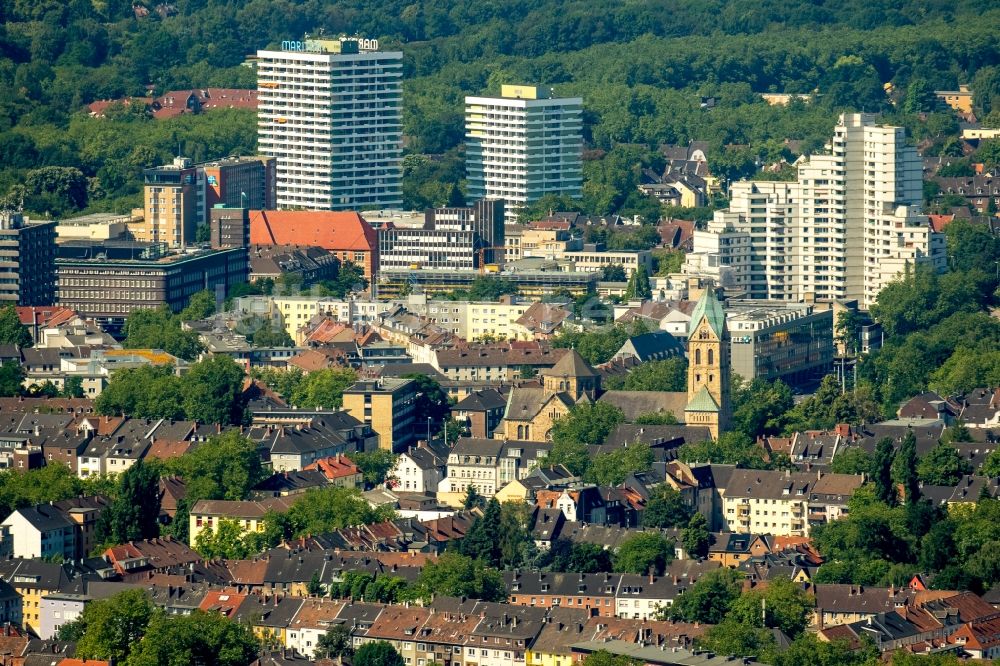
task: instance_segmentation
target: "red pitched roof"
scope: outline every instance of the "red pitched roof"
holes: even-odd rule
[[[936,232],[942,232],[947,225],[955,219],[955,215],[951,214],[933,214],[928,215],[931,227]]]
[[[204,90],[208,95],[202,96],[203,108],[243,108],[256,110],[258,107],[257,97],[258,91],[254,89],[208,88]]]
[[[661,221],[657,228],[664,246],[670,248],[687,248],[692,241],[695,225],[694,221],[670,219],[665,221]]]
[[[166,537],[137,541],[108,548],[103,554],[104,559],[110,563],[120,574],[124,574],[129,568],[127,561],[143,558],[147,561],[143,568],[163,569],[174,566],[185,565],[202,561],[202,557],[185,544],[168,536]]]
[[[348,458],[338,454],[335,456],[331,456],[317,460],[304,468],[304,470],[319,470],[329,480],[356,475],[360,473],[359,467]]]
[[[356,212],[316,211],[271,211],[259,210],[250,212],[251,244],[270,245],[300,245],[320,247],[329,250],[348,250],[371,251],[377,249],[377,239],[375,230]]]
[[[55,306],[16,306],[16,311],[22,325],[28,326],[37,325],[45,327],[48,326],[56,326],[71,320],[78,315],[74,310],[67,308]]]
[[[199,606],[199,609],[206,612],[216,611],[227,617],[232,615],[246,599],[249,595],[236,592],[232,590],[211,590],[205,597]]]
[[[288,365],[296,367],[306,372],[311,372],[319,370],[327,369],[349,364],[343,351],[336,349],[308,349],[287,360]]]

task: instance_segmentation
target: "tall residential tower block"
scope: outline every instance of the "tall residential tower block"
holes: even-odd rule
[[[358,210],[378,208],[397,208],[402,205],[401,166],[402,138],[401,94],[402,52],[380,51],[376,40],[342,38],[283,42],[280,50],[258,50],[258,142],[261,153],[277,159],[277,207],[331,210]]]
[[[576,198],[581,195],[582,177],[582,98],[555,98],[549,89],[540,87],[503,85],[500,97],[466,97],[466,169],[470,199],[504,199],[508,221],[516,220],[517,210],[549,194],[563,195]]]
[[[869,308],[886,285],[908,269],[920,265],[940,271],[946,266],[945,236],[932,230],[927,216],[921,214],[922,194],[921,160],[915,148],[907,142],[904,128],[877,125],[874,114],[843,114],[825,153],[807,157],[799,162],[796,182],[744,181],[730,185],[730,210],[715,213],[720,226],[750,234],[750,265],[734,267],[745,275],[748,296],[773,300],[816,301],[856,300]]]

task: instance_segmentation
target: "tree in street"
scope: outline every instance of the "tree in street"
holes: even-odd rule
[[[80,637],[77,642],[76,651],[77,658],[124,661],[146,632],[147,627],[154,613],[154,607],[147,592],[140,589],[132,589],[120,593],[107,599],[94,601],[88,604],[75,624],[79,625],[75,631]]]
[[[692,515],[692,510],[684,501],[679,491],[666,484],[662,484],[653,490],[652,495],[647,502],[643,515],[643,526],[651,528],[663,528],[682,527],[687,525]]]
[[[506,589],[499,572],[486,566],[483,562],[461,554],[446,552],[434,562],[427,563],[421,571],[417,584],[417,594],[426,599],[433,595],[442,595],[459,597],[464,596],[489,601],[499,601],[506,598]]]
[[[251,550],[246,541],[246,534],[236,520],[220,519],[214,529],[210,527],[206,527],[199,532],[193,545],[194,549],[205,558],[241,559],[247,557],[251,554]]]
[[[435,379],[426,375],[417,373],[413,373],[402,376],[404,378],[414,380],[417,393],[415,408],[418,417],[418,421],[422,426],[430,418],[433,432],[438,430],[450,411],[450,403],[446,393]]]
[[[499,567],[501,560],[500,545],[497,532],[500,525],[502,511],[499,501],[494,497],[487,502],[482,516],[477,517],[460,543],[459,550],[463,555],[480,560],[487,565],[493,567]]]
[[[801,634],[808,625],[815,606],[815,600],[800,585],[786,578],[778,577],[768,583],[767,587],[744,592],[731,605],[727,619],[741,624],[760,627],[777,628],[790,637],[794,638]]]
[[[924,456],[917,465],[917,471],[920,481],[930,485],[953,486],[965,475],[972,473],[972,465],[960,456],[956,448],[948,444],[939,444]]]
[[[23,392],[23,387],[22,383],[25,377],[24,369],[19,363],[9,362],[4,364],[0,365],[0,397],[14,397],[19,395]]]
[[[405,662],[403,658],[388,641],[375,641],[363,644],[356,652],[352,662],[353,666],[405,666]]]
[[[703,558],[707,557],[712,538],[708,526],[707,519],[700,512],[695,512],[691,517],[687,525],[683,530],[681,536],[682,543],[689,557],[694,558]]]
[[[893,480],[903,487],[905,503],[911,506],[920,500],[920,481],[918,471],[918,461],[916,445],[916,435],[910,430],[903,439],[893,461]]]
[[[616,572],[645,574],[651,571],[657,575],[662,575],[673,558],[673,543],[660,534],[652,532],[643,532],[630,537],[621,543],[613,558],[614,568]]]
[[[463,508],[466,510],[484,506],[486,501],[482,496],[471,483],[466,489],[466,493],[463,500]]]
[[[154,310],[143,309],[135,310],[128,316],[124,329],[126,335],[124,346],[131,349],[161,349],[180,358],[190,361],[194,360],[202,349],[197,332],[192,330],[186,331],[181,329],[181,318],[173,314],[167,305],[163,305],[159,308]]]
[[[653,297],[648,272],[645,265],[640,264],[633,272],[628,281],[625,293],[626,300],[647,300]]]
[[[736,431],[728,431],[720,434],[717,440],[682,445],[678,452],[678,457],[685,462],[704,462],[708,461],[721,464],[732,464],[742,467],[754,469],[771,469],[776,467],[777,458],[772,456],[775,462],[764,460],[765,450],[744,433]]]
[[[543,552],[539,559],[539,566],[555,572],[592,573],[603,572],[609,572],[613,570],[612,560],[609,551],[597,544],[583,543],[577,543],[565,538],[558,538],[553,541],[548,550]]]
[[[160,496],[159,481],[159,466],[140,459],[119,476],[118,490],[111,504],[103,511],[96,527],[97,542],[112,545],[123,544],[127,542],[153,538],[159,535]]]
[[[841,448],[835,456],[831,464],[831,471],[840,474],[864,474],[870,476],[873,474],[873,467],[874,461],[871,455],[866,452],[863,448],[856,446]]]
[[[216,312],[216,298],[214,293],[206,289],[195,293],[191,295],[185,308],[178,315],[181,321],[198,321],[209,317]]]
[[[363,476],[365,483],[374,486],[385,482],[389,473],[395,466],[398,459],[397,455],[390,451],[381,449],[368,452],[351,452],[347,454],[348,458],[357,465]]]
[[[143,637],[134,648],[125,666],[182,666],[194,664],[206,666],[245,666],[257,657],[260,649],[260,643],[249,626],[233,621],[218,613],[196,610],[188,615],[169,615],[159,609],[153,615]]]
[[[567,415],[556,420],[552,428],[553,446],[547,458],[547,465],[563,464],[574,474],[581,475],[585,473],[591,461],[586,446],[601,444],[615,427],[624,421],[624,415],[620,409],[608,403],[598,402],[591,404],[580,404],[573,407]]]
[[[898,501],[898,493],[892,478],[892,467],[894,455],[892,440],[887,437],[879,440],[876,447],[873,463],[873,480],[876,498],[888,506],[894,506]]]
[[[687,360],[680,356],[660,361],[654,361],[645,363],[635,368],[618,381],[612,381],[607,384],[608,389],[618,389],[630,391],[665,391],[678,392],[686,390],[687,374]]]
[[[330,368],[317,370],[307,374],[298,385],[290,398],[291,402],[297,407],[305,409],[325,408],[329,409],[340,408],[343,403],[343,392],[357,381],[357,374],[352,368]]]
[[[33,342],[30,332],[21,322],[14,305],[6,305],[0,309],[0,344],[7,345],[15,345],[21,348],[32,346]]]
[[[669,618],[689,622],[700,622],[708,624],[720,624],[726,617],[733,603],[741,593],[743,577],[741,573],[731,569],[723,568],[706,573],[676,599],[671,607],[664,612]]]
[[[649,445],[644,443],[633,443],[610,452],[598,454],[592,458],[585,475],[585,479],[602,486],[616,486],[624,482],[629,474],[647,471],[651,468],[654,461],[654,456]]]
[[[166,469],[185,478],[188,499],[211,499],[242,500],[247,498],[251,489],[268,475],[262,467],[258,445],[245,437],[238,430],[229,430],[213,437],[183,456],[165,461]]]
[[[353,653],[352,639],[350,628],[345,625],[339,624],[333,626],[323,635],[318,639],[314,653],[314,658],[318,660],[324,658],[337,658],[350,657]]]

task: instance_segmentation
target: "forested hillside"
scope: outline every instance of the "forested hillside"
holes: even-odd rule
[[[306,33],[360,33],[406,53],[405,118],[408,204],[419,206],[445,199],[461,176],[462,96],[497,89],[502,82],[523,81],[556,85],[558,92],[583,95],[586,104],[585,131],[593,151],[586,175],[591,185],[583,205],[601,213],[637,204],[607,193],[631,187],[629,171],[656,158],[639,148],[617,156],[627,170],[599,168],[603,153],[624,142],[654,148],[658,143],[708,140],[723,175],[736,177],[754,169],[754,158],[772,159],[787,152],[781,139],[799,139],[804,151],[822,146],[840,109],[891,110],[895,121],[931,138],[955,128],[943,118],[918,120],[914,113],[933,109],[933,90],[973,82],[980,112],[989,112],[1000,89],[1000,9],[990,0],[891,2],[816,0],[763,1],[681,0],[606,3],[600,0],[437,0],[433,2],[344,0],[177,0],[168,7],[146,0],[148,12],[134,11],[131,0],[1,0],[0,11],[0,195],[21,184],[28,206],[61,214],[80,209],[116,209],[138,201],[138,168],[161,162],[179,149],[196,159],[253,150],[255,133],[253,113],[233,111],[156,122],[134,111],[114,110],[107,119],[93,119],[79,112],[90,101],[190,87],[253,87],[254,72],[241,64],[255,49]],[[816,104],[769,107],[757,92],[818,92]],[[749,144],[749,149],[722,152],[723,144]],[[895,108],[882,88],[887,82],[894,85]],[[445,158],[428,163],[418,155],[443,153]],[[713,108],[703,108],[703,98],[715,98]]]

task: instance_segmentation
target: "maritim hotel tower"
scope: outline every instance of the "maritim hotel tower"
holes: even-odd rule
[[[518,209],[550,193],[580,198],[582,181],[582,98],[554,98],[549,89],[532,86],[503,85],[500,97],[466,97],[466,168],[470,200],[503,199],[508,222],[515,220]]]
[[[342,38],[282,42],[280,50],[258,50],[258,140],[260,152],[277,160],[277,206],[332,210],[353,210],[400,207],[402,203],[401,176],[402,125],[401,112],[402,52],[379,52],[377,40]]]

